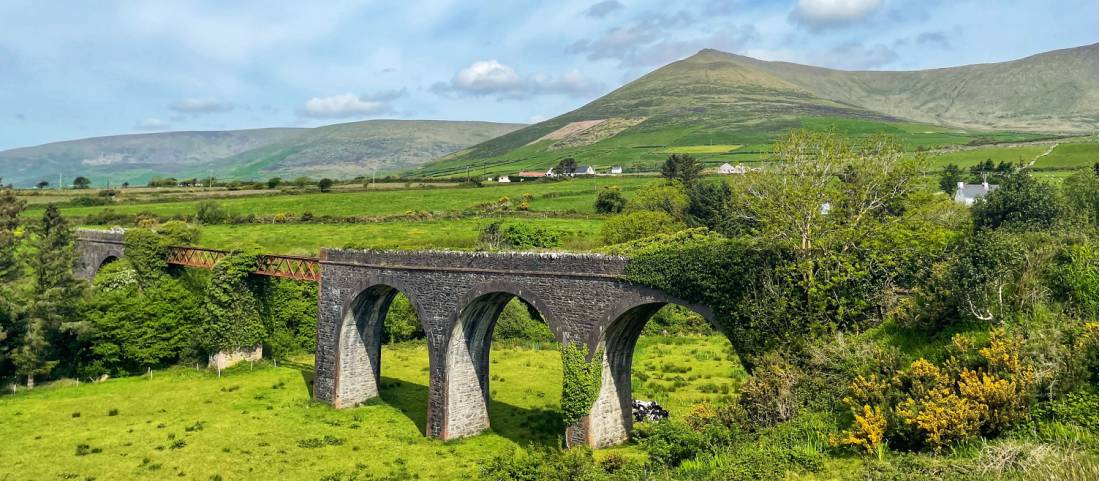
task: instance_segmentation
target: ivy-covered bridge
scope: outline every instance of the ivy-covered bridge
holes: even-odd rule
[[[567,431],[569,443],[605,447],[627,440],[631,429],[631,365],[634,347],[646,321],[665,304],[674,303],[689,307],[714,323],[710,309],[681,301],[662,292],[621,280],[629,260],[612,256],[551,253],[516,253],[410,252],[322,249],[319,257],[261,256],[255,274],[319,282],[316,361],[313,396],[338,408],[354,406],[379,395],[382,328],[389,305],[399,291],[408,298],[427,336],[430,372],[426,435],[447,440],[475,434],[489,428],[489,357],[493,328],[500,313],[513,297],[538,311],[559,341],[587,345],[590,353],[603,352],[603,377],[598,397],[589,415]],[[91,280],[102,265],[125,255],[122,231],[81,231],[78,236],[79,263],[77,273]],[[168,251],[168,263],[209,269],[227,252],[176,246]]]

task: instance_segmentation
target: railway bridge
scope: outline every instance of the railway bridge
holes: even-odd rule
[[[515,297],[538,311],[558,341],[586,345],[590,353],[603,352],[603,380],[597,400],[588,417],[566,430],[569,444],[607,447],[627,440],[632,427],[631,363],[636,342],[649,317],[670,302],[689,307],[714,324],[713,313],[705,306],[688,303],[656,290],[621,280],[629,261],[623,257],[583,254],[545,253],[486,253],[431,251],[387,251],[322,249],[319,257],[261,256],[256,274],[319,282],[316,359],[313,396],[338,408],[352,407],[379,395],[380,381],[381,341],[386,312],[398,291],[408,298],[426,334],[429,354],[429,378],[426,435],[446,440],[477,434],[489,428],[490,374],[490,348],[496,319],[509,301]],[[122,231],[78,231],[78,274],[90,280],[103,264],[125,256]],[[168,255],[168,263],[193,267],[211,267],[226,252],[188,247],[172,247]]]

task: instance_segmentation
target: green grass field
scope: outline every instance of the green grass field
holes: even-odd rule
[[[426,420],[428,367],[426,345],[409,343],[383,348],[381,398],[356,408],[340,410],[310,400],[311,357],[275,368],[265,362],[252,369],[246,364],[228,370],[220,379],[210,371],[181,367],[155,372],[152,378],[132,377],[76,386],[51,387],[0,396],[0,460],[0,479],[225,479],[317,479],[334,474],[367,473],[376,476],[405,473],[424,479],[469,479],[484,460],[505,450],[532,445],[556,446],[560,441],[560,360],[558,351],[495,347],[491,359],[491,432],[447,444],[421,436]],[[728,386],[733,393],[744,374],[726,339],[718,336],[682,338],[643,336],[635,354],[635,386],[684,378],[679,387],[655,395],[675,417],[693,403],[729,395],[711,391],[710,384]],[[643,387],[635,397],[648,395]]]
[[[216,225],[202,227],[199,246],[228,250],[246,247],[259,247],[262,252],[296,255],[316,255],[321,247],[341,247],[350,246],[381,249],[447,249],[466,250],[474,248],[481,227],[496,220],[504,222],[521,222],[559,232],[563,250],[578,251],[589,250],[599,244],[600,229],[603,221],[602,217],[594,216],[590,218],[547,218],[523,217],[474,218],[428,221],[400,221],[376,223],[343,224]]]
[[[629,196],[640,187],[658,181],[654,178],[625,176],[582,178],[559,182],[537,182],[502,184],[486,183],[484,187],[386,190],[374,191],[270,195],[223,199],[216,201],[233,214],[269,215],[282,212],[296,214],[310,212],[316,216],[374,216],[397,215],[409,212],[460,212],[487,203],[495,204],[505,197],[518,203],[525,193],[531,193],[530,210],[538,212],[570,212],[593,213],[596,193],[604,186],[619,185],[625,196]],[[62,208],[62,214],[69,216],[84,216],[107,209],[124,214],[147,212],[165,216],[194,214],[199,201],[177,201],[146,203],[121,203],[108,206]],[[40,215],[42,206],[34,206],[26,210],[24,215]]]
[[[939,154],[931,156],[931,165],[933,169],[941,169],[947,165],[953,163],[963,168],[971,166],[989,159],[996,164],[1005,161],[1017,164],[1026,164],[1047,151],[1054,142],[1019,146],[992,146]],[[1036,160],[1033,168],[1041,170],[1053,169],[1060,170],[1071,170],[1096,164],[1099,155],[1098,142],[1087,142],[1060,143],[1051,153]]]

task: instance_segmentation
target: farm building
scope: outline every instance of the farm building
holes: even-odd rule
[[[577,166],[573,172],[565,175],[571,176],[586,175],[595,175],[595,170],[591,166],[583,165],[581,166]],[[545,174],[545,176],[550,177],[555,177],[556,175],[553,168],[550,168]]]
[[[545,177],[547,176],[547,173],[542,172],[538,171],[522,171],[517,174],[517,176],[521,181],[528,180],[532,180]]]
[[[741,164],[734,166],[728,163],[723,163],[718,169],[719,174],[742,174],[746,173],[747,169]]]
[[[977,199],[983,197],[990,192],[997,189],[999,186],[995,184],[989,184],[987,181],[980,184],[967,184],[963,182],[958,182],[954,200],[958,203],[962,203],[968,206],[972,205]]]
[[[500,176],[497,181],[499,183],[510,183],[511,181],[509,177],[510,176]]]
[[[610,172],[613,176],[614,175],[622,174],[623,170],[621,166],[615,165],[617,166],[612,166]]]

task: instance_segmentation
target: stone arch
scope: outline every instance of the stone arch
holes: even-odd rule
[[[101,260],[96,270],[96,274],[100,270],[105,266],[111,263],[118,261],[120,257],[113,255],[108,255]]]
[[[420,324],[427,331],[424,313],[418,300],[404,283],[397,279],[383,276],[372,276],[358,282],[350,291],[354,295],[349,295],[341,307],[337,328],[336,371],[333,404],[337,408],[357,405],[379,395],[381,374],[381,352],[384,322],[391,303],[398,293],[404,294],[409,300]]]
[[[725,330],[717,323],[712,311],[706,306],[689,302],[649,289],[642,289],[639,296],[624,300],[615,306],[592,334],[589,344],[592,353],[603,350],[603,372],[600,392],[585,423],[585,443],[594,448],[600,448],[620,444],[628,439],[632,430],[632,364],[635,347],[645,325],[654,314],[666,305],[673,304],[683,306],[699,314],[721,333],[726,334]]]
[[[562,327],[553,313],[536,293],[513,284],[501,282],[489,282],[476,286],[461,297],[458,306],[450,321],[443,362],[445,373],[442,437],[446,440],[477,434],[489,428],[490,424],[488,409],[490,398],[489,358],[493,331],[497,320],[508,302],[516,298],[537,310],[553,331],[556,339],[562,339]]]

